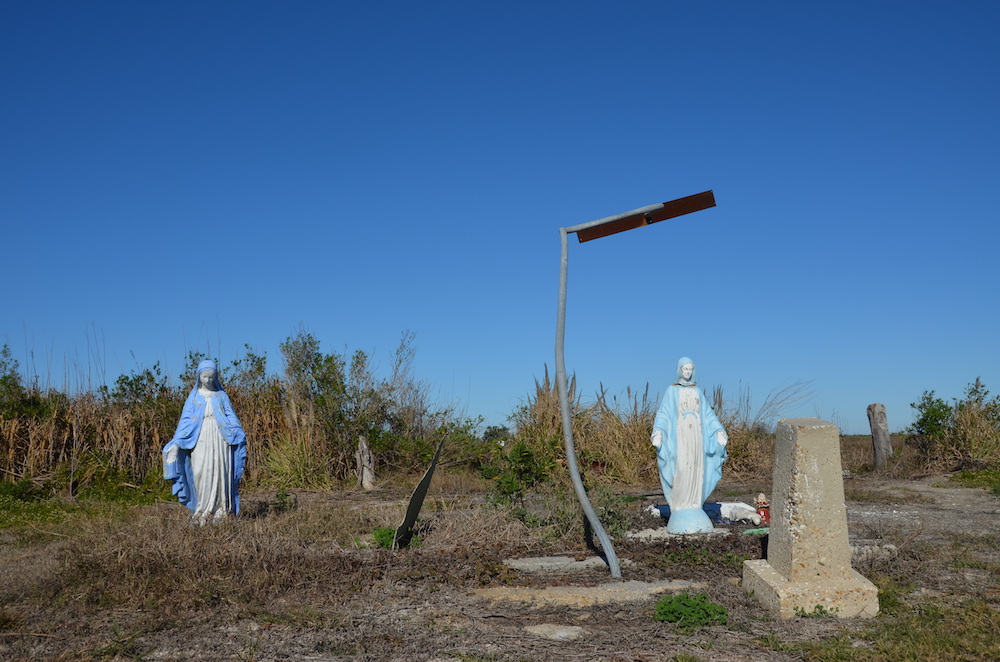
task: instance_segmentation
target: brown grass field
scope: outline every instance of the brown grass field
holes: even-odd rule
[[[255,490],[245,494],[242,516],[217,527],[191,528],[184,508],[165,500],[144,507],[81,503],[0,531],[0,660],[443,660],[480,661],[559,660],[987,660],[1000,658],[1000,529],[996,524],[1000,501],[982,489],[956,486],[944,474],[920,475],[900,464],[876,475],[871,469],[869,437],[844,437],[842,445],[848,518],[852,540],[895,545],[895,554],[857,559],[856,568],[880,586],[881,615],[868,621],[803,616],[785,622],[771,618],[739,587],[743,559],[761,557],[760,539],[738,534],[748,527],[734,524],[726,536],[639,543],[621,534],[662,524],[643,511],[657,500],[655,483],[618,482],[593,489],[592,497],[623,561],[624,581],[684,580],[728,611],[727,624],[688,629],[652,619],[656,598],[597,606],[574,604],[527,604],[484,597],[480,589],[592,587],[612,581],[606,568],[569,572],[532,573],[508,568],[504,559],[543,555],[590,556],[577,503],[563,487],[529,492],[522,502],[496,503],[492,484],[468,473],[442,471],[435,478],[419,522],[419,543],[405,550],[389,551],[375,545],[373,530],[400,522],[415,476],[384,477],[377,490]],[[760,458],[758,467],[725,475],[713,498],[750,502],[758,491],[769,492],[769,463]],[[579,627],[579,639],[548,639],[535,626]]]

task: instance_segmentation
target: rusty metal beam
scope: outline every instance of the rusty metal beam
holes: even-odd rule
[[[713,190],[703,192],[663,203],[663,208],[658,211],[650,212],[645,215],[649,223],[653,223],[710,208],[716,206]]]
[[[629,216],[594,227],[578,231],[576,234],[580,243],[617,233],[648,225],[648,221],[644,214],[638,214]]]
[[[582,228],[575,230],[579,242],[581,243],[644,226],[653,223],[710,208],[716,206],[713,190],[703,192],[666,202],[656,206],[651,210],[626,216],[619,218],[611,217],[605,222],[599,221]]]

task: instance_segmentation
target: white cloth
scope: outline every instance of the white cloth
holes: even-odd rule
[[[222,519],[235,511],[235,502],[232,488],[233,476],[232,452],[221,433],[212,408],[212,398],[206,398],[206,408],[204,420],[197,443],[191,452],[191,461],[197,500],[197,506],[191,517],[204,523],[207,519]]]
[[[677,419],[677,464],[669,504],[672,512],[688,508],[701,508],[703,503],[702,497],[704,468],[704,447],[702,437],[702,427],[699,415],[699,391],[695,388],[682,388],[679,393]]]

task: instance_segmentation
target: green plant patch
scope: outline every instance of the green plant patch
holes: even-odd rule
[[[394,548],[395,536],[395,529],[391,527],[381,527],[376,529],[372,533],[376,542],[381,548],[390,550]]]
[[[128,659],[139,660],[147,658],[150,651],[146,647],[139,644],[136,640],[144,633],[140,631],[125,633],[118,624],[114,624],[112,638],[108,643],[93,650],[91,654],[98,659]]]
[[[807,660],[844,660],[859,661],[906,660],[936,661],[955,660],[994,660],[1000,658],[1000,647],[996,635],[1000,625],[1000,612],[993,605],[975,598],[953,606],[946,606],[924,603],[911,608],[902,608],[898,614],[890,618],[871,620],[869,628],[858,633],[862,640],[869,642],[869,646],[857,647],[854,637],[841,636],[799,645]]]
[[[41,501],[52,495],[50,491],[28,479],[23,479],[15,482],[0,481],[0,500],[4,500],[9,503],[12,502],[36,502]]]
[[[978,379],[967,385],[964,396],[949,402],[935,396],[935,391],[925,391],[919,401],[910,405],[916,412],[916,420],[907,430],[906,443],[916,449],[925,461],[942,464],[973,466],[983,470],[994,463],[999,443],[996,430],[1000,429],[1000,396],[991,396],[984,384]]]
[[[876,578],[875,583],[878,589],[879,610],[880,614],[890,616],[898,614],[905,608],[905,603],[902,597],[907,590],[894,579],[887,577]]]
[[[52,499],[44,501],[23,501],[0,495],[0,529],[24,525],[32,523],[53,523],[65,521],[73,513],[79,511],[79,507],[73,504],[59,500]]]
[[[277,492],[274,498],[269,503],[270,508],[274,513],[279,514],[285,513],[291,510],[295,507],[295,497],[288,492],[285,488],[281,488]]]
[[[836,608],[831,610],[821,605],[815,605],[812,610],[806,610],[802,608],[796,608],[795,611],[796,616],[804,618],[837,618],[837,612],[840,611]]]
[[[749,555],[739,554],[729,551],[720,553],[705,549],[682,549],[678,550],[668,550],[662,558],[666,563],[672,565],[695,565],[699,566],[714,565],[720,565],[738,568],[742,568],[743,562],[753,557]]]
[[[598,483],[591,491],[592,504],[601,522],[608,534],[614,537],[623,535],[631,529],[632,519],[629,515],[627,506],[630,502],[628,498],[617,494],[611,489]]]
[[[1000,495],[1000,469],[990,469],[979,471],[963,471],[951,477],[951,481],[965,487],[982,488],[989,490],[993,495]]]
[[[526,492],[544,483],[555,468],[554,461],[540,453],[522,441],[516,441],[498,465],[491,466],[483,475],[492,479],[497,500],[510,502],[517,500],[523,504]]]
[[[148,505],[167,499],[170,495],[169,484],[150,472],[140,484],[129,483],[125,477],[117,473],[109,476],[92,477],[82,484],[71,498],[66,498],[70,493],[70,485],[55,478],[41,487],[28,480],[13,482],[0,482],[0,529],[35,523],[59,523],[79,517],[107,516],[125,512],[133,506]]]
[[[684,630],[691,630],[712,625],[725,625],[728,621],[728,612],[726,608],[711,601],[706,594],[702,593],[693,595],[685,592],[679,594],[662,598],[656,605],[654,612],[653,619],[659,621],[675,623]]]

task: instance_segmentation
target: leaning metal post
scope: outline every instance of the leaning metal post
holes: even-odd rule
[[[651,205],[576,226],[560,228],[561,248],[561,260],[556,341],[556,381],[559,398],[568,469],[579,501],[592,529],[599,539],[613,578],[621,578],[620,564],[610,540],[590,502],[580,476],[574,445],[564,353],[566,296],[568,273],[568,233],[578,233],[578,239],[583,242],[679,216],[715,206],[714,192],[708,191],[668,202]]]
[[[564,355],[565,321],[566,297],[568,269],[568,249],[567,228],[560,228],[562,246],[556,344],[556,380],[562,420],[563,433],[566,447],[566,457],[570,475],[576,494],[586,516],[604,551],[613,578],[621,578],[619,562],[611,542],[590,502],[579,473],[572,430]]]

